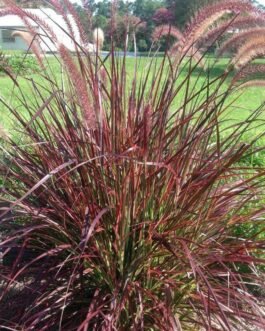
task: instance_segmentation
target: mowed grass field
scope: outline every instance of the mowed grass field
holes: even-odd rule
[[[47,84],[43,76],[43,69],[37,73],[29,74],[25,77],[18,75],[18,79],[21,90],[16,87],[10,78],[4,75],[0,75],[0,97],[6,103],[13,107],[18,107],[23,113],[23,106],[21,100],[21,92],[26,96],[27,102],[31,104],[34,110],[34,85],[39,84],[43,86],[44,91]],[[265,92],[263,88],[252,87],[233,93],[228,99],[229,106],[226,111],[224,117],[224,125],[228,125],[231,123],[240,122],[248,118],[253,111],[265,102]],[[208,79],[212,81],[222,74],[226,68],[229,61],[229,58],[220,59],[217,63],[214,57],[207,59],[209,70],[207,72],[197,68],[192,72],[190,84],[190,89],[199,89],[205,84]],[[147,72],[152,59],[145,57],[138,57],[137,62],[135,58],[126,58],[126,64],[128,83],[128,88],[130,88],[130,82],[133,78],[134,74],[135,66],[137,67],[137,81],[141,80]],[[1,102],[0,107],[1,112],[0,123],[12,136],[18,134],[16,131],[17,126],[15,121],[10,114],[7,108]],[[52,75],[53,79],[57,80],[61,85],[62,77],[62,72],[61,67],[57,59],[53,56],[48,56],[45,61],[48,72]],[[152,74],[162,63],[163,58],[156,58],[153,63],[150,71],[151,75],[148,81],[148,88],[152,89]],[[179,77],[176,84],[180,84],[187,77],[189,68],[188,64],[180,69]],[[185,86],[179,92],[174,102],[173,107],[180,107],[184,97]],[[264,117],[262,112],[259,121],[259,128],[252,130],[264,131],[263,126],[263,120],[265,120],[265,107],[264,110]],[[229,83],[229,78],[222,87],[223,91]],[[164,78],[167,74],[166,64]],[[162,87],[163,78],[160,83]],[[245,138],[248,139],[248,133]]]

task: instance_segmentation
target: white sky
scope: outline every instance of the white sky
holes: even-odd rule
[[[81,0],[71,0],[71,2],[81,4]]]

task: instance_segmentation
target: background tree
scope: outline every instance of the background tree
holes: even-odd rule
[[[143,28],[143,24],[141,24],[141,28],[137,28],[135,31],[138,49],[141,51],[146,51],[150,48],[152,41],[152,33],[155,26],[153,19],[153,17],[157,9],[165,6],[165,0],[137,0],[134,2],[129,2],[122,0],[118,0],[116,10],[117,28],[116,35],[120,34],[119,41],[120,42],[119,47],[123,47],[121,41],[124,35],[126,20],[131,17],[138,17],[138,24],[145,22],[145,28]],[[110,30],[111,4],[111,0],[104,0],[96,2],[95,0],[87,0],[84,7],[76,5],[77,10],[81,21],[86,28],[86,33],[90,36],[92,29],[98,27],[102,28],[106,35],[106,39],[105,48],[108,48],[110,41],[109,34]],[[88,26],[89,19],[92,23]]]
[[[164,7],[165,7],[166,4],[164,0],[137,0],[133,3],[132,7],[132,11],[134,16],[138,17],[142,20],[141,21],[145,22],[145,29],[140,29],[137,33],[136,35],[138,48],[140,51],[147,51],[150,49],[152,42],[152,34],[155,27],[155,23],[153,19],[155,13],[159,8]]]
[[[180,29],[184,29],[185,26],[189,20],[194,14],[197,10],[204,6],[218,1],[214,0],[166,0],[166,4],[167,6],[175,16],[175,23]]]

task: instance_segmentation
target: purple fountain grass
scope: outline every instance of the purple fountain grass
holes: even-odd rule
[[[265,82],[263,78],[265,73],[265,65],[263,64],[249,64],[247,65],[242,67],[234,76],[231,82],[231,85],[236,88],[236,90],[244,88],[253,87],[264,87]]]
[[[265,65],[263,64],[247,64],[249,65],[245,66],[240,70],[239,70],[233,78],[232,83],[234,84],[241,80],[242,81],[251,77],[259,75],[264,75],[265,73]]]
[[[182,330],[248,330],[248,325],[262,328],[265,322],[264,305],[264,275],[263,271],[265,242],[259,235],[236,237],[235,230],[242,225],[261,226],[264,220],[265,208],[261,205],[264,197],[265,169],[240,166],[241,157],[252,153],[259,136],[253,136],[247,145],[243,140],[243,136],[250,126],[258,128],[262,107],[252,111],[247,119],[228,128],[223,126],[223,118],[232,100],[228,98],[233,90],[228,83],[230,69],[215,77],[211,77],[211,67],[205,72],[199,68],[195,58],[189,58],[174,67],[172,58],[166,54],[162,59],[152,58],[148,64],[136,64],[132,80],[127,77],[126,57],[115,57],[114,37],[108,59],[103,60],[96,55],[88,57],[85,50],[77,45],[75,55],[71,56],[63,45],[59,45],[61,66],[66,69],[64,88],[51,74],[50,70],[41,72],[43,83],[38,85],[31,78],[33,103],[29,103],[18,79],[18,99],[25,110],[23,115],[19,108],[0,101],[16,120],[16,125],[23,134],[20,142],[6,137],[0,168],[2,183],[0,225],[2,258],[0,262],[0,328],[20,330]],[[196,70],[197,76],[195,83],[191,74]],[[185,78],[179,73],[186,69]]]
[[[163,24],[158,26],[154,29],[152,36],[152,39],[154,43],[159,41],[162,37],[172,37],[177,40],[174,44],[175,45],[171,46],[170,51],[171,56],[177,57],[181,58],[181,49],[182,51],[185,40],[184,42],[184,37],[182,32],[177,28],[173,26],[167,24]]]
[[[238,50],[231,62],[237,70],[245,66],[256,58],[261,57],[265,55],[265,47],[264,43],[265,39],[263,35],[261,34],[262,35],[257,35],[253,36],[250,38],[246,39],[244,43]]]
[[[257,12],[256,8],[248,0],[244,1],[236,0],[227,0],[229,1],[224,0],[204,7],[195,15],[188,26],[185,31],[185,38],[194,42],[203,37],[204,34],[212,25],[226,14],[231,14],[238,15],[241,13],[253,13]]]
[[[248,39],[252,39],[256,37],[257,35],[261,35],[264,34],[265,30],[265,28],[260,27],[258,28],[254,28],[247,30],[242,31],[230,38],[225,42],[221,45],[220,49],[218,49],[218,56],[220,56],[226,52],[228,51],[232,52],[231,51],[236,49],[244,43]]]
[[[152,35],[152,39],[155,41],[160,39],[161,37],[170,35],[171,36],[181,41],[183,40],[183,36],[182,32],[178,29],[176,27],[165,24],[166,25],[160,25],[157,27],[155,29]]]
[[[250,80],[244,83],[240,84],[239,88],[240,86],[241,90],[242,88],[255,87],[265,87],[265,80],[263,79],[254,79]]]
[[[95,116],[96,118],[95,110],[92,108],[91,101],[88,94],[86,77],[81,74],[79,69],[74,62],[68,50],[62,44],[59,49],[60,54],[63,62],[66,68],[71,79],[70,81],[75,83],[74,86],[76,93],[75,93],[80,103],[83,114],[85,121],[88,130],[94,128],[96,124]]]
[[[153,38],[155,41],[166,35],[176,38],[177,42],[171,46],[169,54],[170,56],[174,55],[176,59],[174,65],[178,65],[182,60],[183,56],[191,56],[201,67],[206,68],[203,58],[203,50],[207,50],[226,35],[230,32],[230,36],[226,41],[222,43],[218,50],[218,57],[227,51],[233,49],[237,53],[232,57],[230,65],[237,71],[238,71],[246,66],[258,57],[264,56],[264,40],[261,38],[264,31],[265,16],[263,11],[259,10],[248,1],[220,1],[220,2],[212,4],[203,8],[197,13],[183,32],[170,25],[162,25],[157,27],[154,31]],[[263,84],[260,80],[254,80],[249,85],[253,85],[255,81],[260,88]],[[238,33],[232,33],[236,29],[240,29]]]
[[[214,27],[209,30],[203,37],[200,42],[202,46],[207,45],[211,45],[214,41],[218,40],[226,33],[230,30],[236,29],[243,30],[243,31],[247,29],[254,28],[264,27],[265,23],[265,20],[264,15],[257,15],[255,12],[254,14],[248,13],[248,15],[239,16],[233,17],[228,20],[225,20],[225,22],[217,25],[217,27]],[[234,36],[233,32],[231,36]]]
[[[154,32],[153,38],[156,40],[167,34],[172,36],[178,40],[171,48],[171,54],[179,54],[180,59],[184,54],[193,57],[198,63],[202,62],[202,54],[199,48],[212,46],[228,29],[237,28],[242,25],[246,26],[255,24],[256,27],[260,22],[264,25],[264,15],[259,11],[248,1],[243,1],[237,0],[235,1],[220,1],[217,3],[209,5],[200,10],[194,17],[183,32],[179,31],[177,28],[170,25],[162,25],[157,27]],[[201,63],[204,68],[205,64]]]

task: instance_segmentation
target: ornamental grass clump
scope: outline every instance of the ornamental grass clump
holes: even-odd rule
[[[258,137],[253,136],[247,144],[242,139],[249,130],[261,126],[258,120],[263,108],[259,107],[243,122],[225,126],[222,120],[231,103],[232,84],[227,84],[229,70],[212,77],[210,63],[206,72],[199,68],[196,58],[191,57],[176,61],[166,54],[163,58],[150,58],[142,63],[136,57],[133,75],[128,75],[126,55],[116,58],[114,42],[107,58],[88,53],[84,45],[77,43],[74,56],[59,41],[55,41],[58,47],[58,59],[62,74],[60,79],[56,79],[49,67],[49,59],[42,58],[43,69],[37,78],[29,79],[32,89],[31,95],[25,94],[17,78],[16,97],[22,107],[14,107],[1,98],[2,106],[14,117],[20,136],[6,138],[1,148],[1,182],[0,250],[0,328],[5,330],[245,330],[262,329],[265,323],[264,306],[264,238],[256,232],[250,236],[235,236],[236,229],[242,225],[262,226],[265,210],[262,204],[265,178],[265,169],[240,166],[240,160],[254,152]],[[20,15],[27,15],[26,11],[14,9]]]

